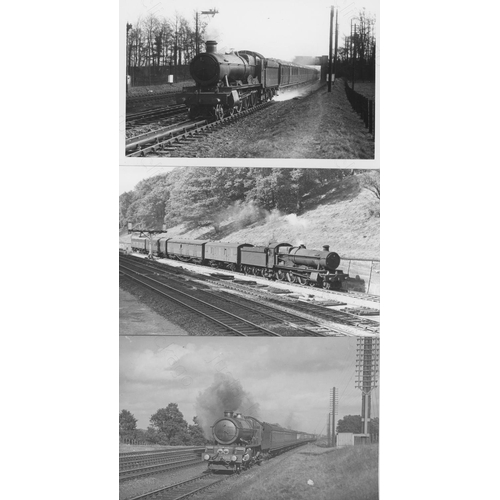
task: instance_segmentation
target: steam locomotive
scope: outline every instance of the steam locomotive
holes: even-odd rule
[[[244,416],[240,413],[225,410],[224,417],[216,421],[212,427],[212,434],[216,445],[206,447],[202,460],[206,462],[209,470],[239,472],[255,464],[259,465],[263,460],[293,448],[316,440],[314,435],[283,428],[279,425],[262,422],[251,416]]]
[[[209,265],[213,267],[263,277],[274,280],[285,281],[328,289],[341,289],[344,281],[351,280],[348,275],[337,269],[340,263],[340,256],[335,252],[331,252],[328,245],[323,246],[323,250],[308,250],[304,245],[294,246],[288,243],[274,243],[267,246],[255,246],[245,243],[229,243],[211,242],[207,240],[186,240],[174,238],[155,237],[151,240],[153,256],[168,258],[192,263]],[[149,238],[133,236],[131,240],[131,250],[142,253],[149,253]],[[358,288],[364,290],[364,283],[361,279]]]
[[[319,72],[315,67],[305,66],[273,59],[266,58],[259,53],[247,50],[238,51],[224,54],[217,52],[217,41],[206,41],[206,52],[195,56],[190,63],[190,74],[197,85],[190,87],[185,87],[183,92],[178,97],[178,104],[186,104],[192,119],[200,116],[221,119],[225,116],[230,116],[243,110],[272,99],[282,88],[301,84],[319,79]]]

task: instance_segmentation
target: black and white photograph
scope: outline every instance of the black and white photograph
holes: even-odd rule
[[[205,165],[235,165],[234,161],[263,166],[263,160],[315,161],[326,166],[352,166],[352,162],[371,162],[363,168],[377,168],[377,121],[378,0],[345,0],[333,5],[326,0],[296,1],[272,0],[256,0],[250,5],[239,1],[217,0],[210,4],[196,0],[161,2],[153,0],[125,0],[120,2],[121,36],[121,131],[120,158],[123,165],[192,165],[193,158]]]
[[[120,180],[120,335],[193,335],[319,337],[363,336],[378,337],[380,323],[380,179],[379,170],[285,168],[207,167],[147,168],[122,166]]]
[[[120,337],[120,408],[119,423],[120,445],[120,500],[147,498],[191,498],[209,500],[281,500],[378,499],[379,383],[378,367],[379,351],[378,339],[345,337],[340,339],[259,339],[149,336],[145,337]]]

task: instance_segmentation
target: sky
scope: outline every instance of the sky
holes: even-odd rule
[[[187,422],[192,423],[193,416],[197,415],[196,402],[198,395],[207,389],[221,373],[240,382],[243,389],[258,406],[258,417],[264,421],[286,425],[300,431],[324,434],[329,405],[330,388],[335,387],[339,389],[339,419],[346,414],[361,414],[361,391],[355,388],[355,368],[356,338],[290,338],[282,339],[213,337],[209,338],[199,337],[180,338],[151,336],[147,337],[120,337],[120,410],[126,409],[132,412],[138,420],[137,427],[146,429],[152,414],[171,403],[177,403]],[[373,394],[372,417],[378,416],[378,390]],[[253,409],[239,408],[242,412],[252,414]]]
[[[150,13],[171,19],[178,13],[189,20],[194,19],[194,13],[215,9],[219,12],[214,16],[203,16],[203,21],[208,22],[207,31],[208,38],[216,40],[221,51],[246,49],[259,52],[266,57],[277,58],[290,61],[297,55],[319,56],[328,54],[329,42],[330,6],[338,6],[339,16],[339,45],[343,44],[343,34],[349,34],[351,18],[357,15],[363,7],[378,18],[379,0],[310,0],[306,1],[274,0],[255,0],[251,3],[233,0],[177,0],[173,1],[145,0],[120,0],[120,18],[123,25],[130,23],[135,24],[139,18],[146,18]]]

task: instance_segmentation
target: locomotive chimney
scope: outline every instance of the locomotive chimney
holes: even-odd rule
[[[328,251],[330,250],[330,246],[328,245],[323,245],[323,251]]]
[[[206,44],[206,53],[215,53],[217,49],[217,42],[215,41],[207,41]]]
[[[229,410],[225,410],[224,413],[224,417],[232,418],[234,414],[234,412]]]

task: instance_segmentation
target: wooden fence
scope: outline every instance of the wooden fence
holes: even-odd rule
[[[380,295],[380,261],[376,259],[362,259],[346,257],[342,257],[339,268],[343,270],[344,273],[349,274],[352,278],[358,276],[365,281],[365,293],[369,293],[375,295]]]
[[[170,66],[152,67],[148,66],[144,67],[128,67],[128,74],[130,77],[130,83],[131,87],[147,86],[154,85],[160,85],[168,83],[168,76],[173,75],[173,83],[176,83],[186,81],[192,81],[189,71],[189,65],[184,65],[180,66]]]
[[[360,115],[374,140],[375,138],[375,100],[369,99],[350,88],[346,80],[344,80],[346,94],[349,101],[354,110]]]

